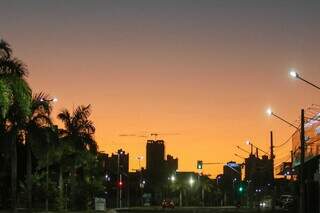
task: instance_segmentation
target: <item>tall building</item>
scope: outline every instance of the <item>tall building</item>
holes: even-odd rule
[[[149,140],[147,141],[146,156],[146,168],[148,173],[152,176],[156,176],[162,174],[165,166],[165,150],[164,141],[162,140]]]
[[[146,179],[145,192],[151,193],[151,204],[158,205],[165,198],[167,189],[168,177],[174,173],[178,168],[178,159],[170,155],[167,156],[167,161],[165,158],[165,146],[163,140],[148,140],[146,148]]]

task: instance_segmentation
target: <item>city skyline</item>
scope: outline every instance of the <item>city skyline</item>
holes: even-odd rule
[[[124,4],[114,1],[89,5],[82,1],[72,2],[44,3],[33,1],[26,3],[6,1],[0,10],[3,17],[0,21],[1,30],[0,35],[11,44],[17,56],[28,65],[30,75],[27,79],[35,92],[45,91],[58,98],[59,102],[55,103],[53,117],[56,122],[56,112],[65,107],[71,109],[78,104],[92,104],[92,118],[97,128],[96,137],[100,150],[110,153],[122,148],[130,154],[130,169],[137,168],[139,162],[135,158],[145,154],[145,148],[148,137],[123,137],[119,135],[145,135],[155,132],[166,142],[166,151],[179,159],[179,170],[196,171],[196,160],[208,162],[227,162],[231,160],[242,161],[233,154],[246,155],[236,149],[237,145],[250,150],[245,144],[245,140],[250,140],[264,150],[269,150],[269,131],[274,131],[276,145],[285,141],[294,131],[288,126],[265,115],[265,111],[269,106],[292,122],[299,117],[299,110],[318,103],[319,92],[289,77],[288,70],[295,67],[302,76],[318,83],[320,63],[317,56],[320,46],[318,39],[320,35],[318,25],[320,4],[316,1],[305,3],[297,1],[263,1],[258,4],[251,1],[236,3],[229,1],[203,1],[197,5],[188,0],[183,3],[165,1],[149,3],[145,1]],[[205,173],[215,175],[222,172],[222,165],[203,168]],[[276,154],[276,159],[289,153],[291,145]]]

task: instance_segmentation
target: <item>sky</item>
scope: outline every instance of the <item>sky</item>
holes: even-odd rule
[[[289,78],[288,73],[289,68],[296,68],[301,76],[319,85],[320,81],[320,30],[319,26],[320,14],[320,0],[303,1],[293,0],[254,0],[250,1],[214,0],[200,0],[96,1],[72,0],[38,1],[34,0],[24,1],[1,0],[0,15],[0,36],[11,44],[15,55],[21,59],[28,65],[29,75],[27,79],[34,92],[44,91],[59,99],[54,108],[53,117],[56,122],[56,113],[65,107],[70,110],[79,105],[92,104],[92,118],[97,128],[95,137],[101,151],[111,153],[121,148],[130,153],[130,169],[138,169],[138,156],[145,156],[146,140],[154,138],[149,136],[153,132],[160,133],[158,139],[164,139],[166,144],[166,154],[171,154],[179,158],[179,171],[196,171],[196,161],[224,163],[231,160],[242,162],[234,153],[246,157],[246,153],[239,150],[235,146],[250,150],[244,141],[249,140],[261,149],[269,151],[269,132],[273,129],[275,145],[280,144],[287,140],[294,130],[280,121],[266,116],[265,111],[270,106],[276,113],[293,122],[299,117],[301,108],[306,108],[314,104],[320,104],[320,92],[302,82]],[[291,143],[286,144],[275,150],[276,164],[288,159]],[[203,172],[215,176],[222,171],[222,165],[206,165]],[[137,135],[148,135],[148,137],[120,137],[124,134]]]

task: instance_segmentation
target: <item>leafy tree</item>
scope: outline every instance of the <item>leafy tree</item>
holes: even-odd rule
[[[23,62],[16,58],[12,57],[12,50],[9,44],[3,40],[0,40],[0,105],[0,116],[2,128],[4,130],[3,134],[10,142],[11,173],[11,196],[13,212],[16,212],[17,184],[17,146],[19,133],[24,129],[27,119],[31,112],[31,90],[25,79],[27,75],[27,68]]]

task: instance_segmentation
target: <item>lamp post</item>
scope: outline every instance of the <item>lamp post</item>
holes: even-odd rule
[[[48,154],[49,140],[48,133],[46,133],[47,140],[47,144],[48,148],[47,146],[46,159],[46,194],[45,207],[47,213],[48,211],[48,197],[49,189],[48,185],[49,179],[49,173],[48,158]],[[59,100],[55,97],[51,99],[47,99],[41,98],[40,101],[43,102],[48,102],[48,103],[52,102],[56,102]]]
[[[293,69],[292,68],[289,72],[290,76],[293,78],[299,79],[300,80],[320,90],[320,87],[308,81],[303,78]]]
[[[122,175],[120,171],[120,158],[122,154],[123,154],[125,153],[121,150],[118,150],[117,155],[117,160],[118,176],[118,185],[119,183],[118,188],[119,188],[118,190],[119,194],[118,198],[118,202],[117,202],[120,209],[122,206]]]
[[[259,150],[268,155],[268,153],[258,147],[254,145],[251,141],[247,140],[246,143],[246,144],[251,146],[251,155],[253,151],[253,147],[257,149],[258,150]]]
[[[305,195],[305,185],[304,170],[305,150],[305,130],[304,128],[305,124],[304,120],[305,118],[304,113],[304,109],[301,109],[301,119],[300,128],[289,122],[281,117],[277,115],[269,108],[267,111],[267,113],[269,116],[273,116],[295,128],[298,131],[300,131],[300,146],[301,152],[300,157],[299,182],[300,193],[299,202],[299,211],[300,213],[304,213],[305,211],[305,199],[304,201]],[[290,72],[290,75],[298,77],[299,75],[296,73]]]
[[[139,169],[141,169],[141,159],[142,161],[144,157],[142,156],[138,156],[137,159],[138,161]]]

